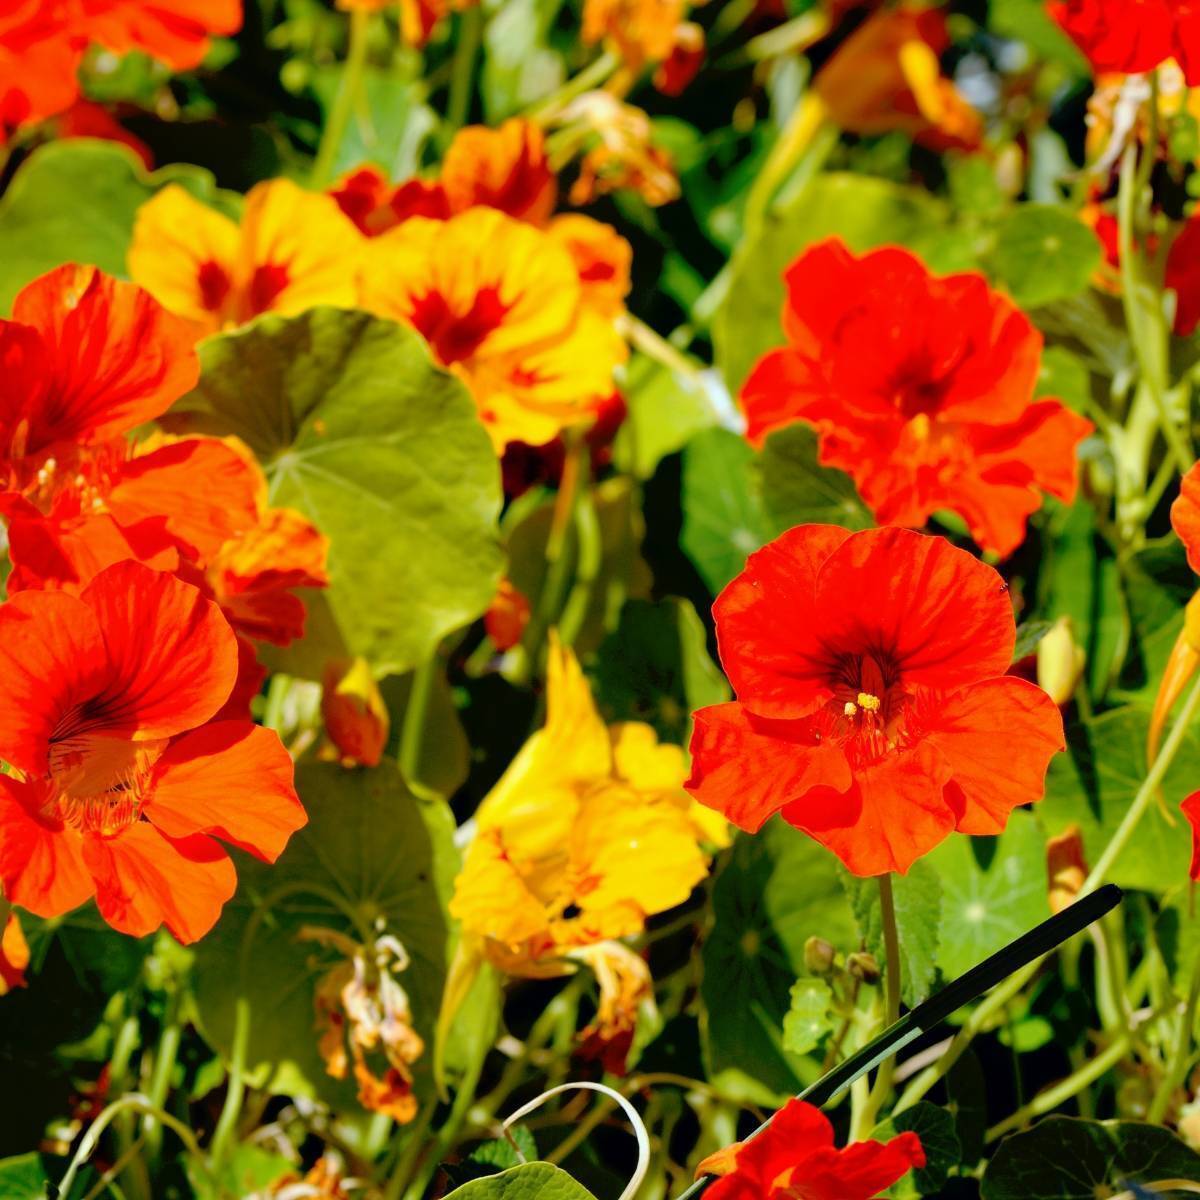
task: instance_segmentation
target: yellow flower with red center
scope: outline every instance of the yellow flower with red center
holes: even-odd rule
[[[470,389],[498,452],[514,440],[542,446],[566,428],[591,421],[612,392],[614,368],[625,358],[625,348],[613,325],[589,304],[573,256],[557,237],[489,208],[475,208],[443,222],[416,217],[374,241],[362,268],[361,303],[370,311],[411,326],[427,340],[437,361],[461,377]]]
[[[169,311],[192,322],[200,336],[234,327],[266,311],[292,315],[317,305],[353,306],[357,297],[353,267],[363,242],[360,233],[330,197],[305,191],[286,179],[276,179],[255,186],[247,195],[240,224],[198,200],[176,184],[166,187],[139,209],[128,256],[129,275]]]

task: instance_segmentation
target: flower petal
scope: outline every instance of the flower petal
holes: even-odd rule
[[[144,815],[160,830],[173,839],[200,833],[216,836],[267,861],[275,862],[293,833],[308,821],[293,785],[293,762],[274,731],[240,721],[213,722],[173,742],[155,765]]]
[[[149,823],[139,821],[114,838],[89,837],[84,844],[84,858],[95,879],[97,904],[104,919],[118,931],[139,937],[148,935],[164,924],[184,944],[198,940],[215,924],[226,901],[232,897],[236,887],[235,866],[218,843],[202,834],[177,840],[166,837]]]
[[[238,657],[235,636],[217,606],[187,583],[134,562],[123,562],[102,570],[80,595],[102,630],[112,670],[103,698],[115,726],[132,728],[138,738],[146,740],[171,736],[203,724],[224,705],[237,679]]]
[[[946,796],[957,815],[956,827],[963,833],[993,835],[1003,832],[1012,809],[1042,799],[1049,760],[1065,747],[1062,718],[1057,706],[1040,687],[1016,677],[1001,677],[980,683],[941,700],[925,739],[939,750],[949,767],[952,779]]]
[[[693,715],[694,727],[690,747],[693,769],[684,787],[700,802],[748,832],[756,832],[775,813],[817,786],[844,793],[852,785],[852,776],[844,754],[836,746],[818,739],[805,721],[777,721],[755,716],[743,704],[734,702],[702,708]]]

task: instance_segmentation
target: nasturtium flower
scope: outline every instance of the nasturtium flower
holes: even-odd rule
[[[237,326],[266,311],[292,315],[318,305],[353,307],[356,299],[355,266],[362,245],[361,235],[331,197],[306,191],[284,178],[255,185],[246,197],[240,224],[200,201],[178,185],[168,185],[139,209],[128,254],[129,275],[170,311],[192,323],[197,337]]]
[[[118,54],[140,51],[179,70],[198,66],[210,49],[212,35],[231,35],[240,29],[243,21],[242,0],[66,0],[74,28],[80,36]]]
[[[605,727],[578,662],[570,651],[553,642],[548,663],[546,724],[527,742],[476,812],[476,832],[456,883],[449,911],[462,925],[463,938],[447,989],[447,1004],[452,1012],[482,960],[516,976],[539,977],[569,973],[582,961],[595,971],[601,992],[596,1024],[586,1032],[586,1047],[612,1064],[624,1060],[639,1006],[648,1000],[642,972],[616,940],[643,931],[647,918],[681,904],[708,872],[708,848],[729,844],[726,821],[692,802],[681,787],[687,769],[681,747],[659,743],[652,727],[634,722]]]
[[[702,1162],[697,1175],[715,1174],[719,1177],[704,1193],[712,1200],[872,1200],[913,1169],[925,1166],[926,1156],[917,1133],[906,1131],[884,1143],[873,1141],[858,1142],[841,1149],[835,1147],[833,1126],[817,1107],[793,1098],[772,1119],[766,1129],[748,1141],[734,1145]]]
[[[399,5],[402,36],[405,42],[418,48],[423,47],[430,39],[441,21],[453,11],[462,11],[473,6],[479,0],[335,0],[335,7],[343,11],[354,12],[380,12]]]
[[[567,426],[590,423],[613,391],[613,372],[626,353],[614,324],[589,306],[572,253],[549,233],[489,208],[475,208],[443,222],[414,218],[374,241],[362,267],[362,303],[368,310],[411,326],[426,339],[437,361],[465,380],[498,451],[513,440],[541,446],[555,437]]]
[[[0,996],[5,995],[14,988],[26,986],[25,972],[30,960],[30,952],[17,914],[10,911],[0,936]]]
[[[935,277],[911,252],[892,246],[856,256],[836,238],[805,251],[787,270],[783,327],[789,344],[762,357],[744,386],[741,399],[751,441],[758,445],[774,429],[800,420],[819,431],[821,462],[848,471],[879,523],[920,526],[940,508],[960,513],[980,547],[1005,556],[1022,542],[1028,516],[1041,506],[1043,492],[1072,503],[1077,487],[1076,445],[1091,431],[1091,424],[1054,399],[1034,400],[1043,339],[1024,315],[977,272]]]
[[[386,747],[390,730],[390,716],[368,662],[360,657],[351,660],[337,659],[328,663],[323,674],[321,709],[325,729],[337,759],[347,766],[360,765],[371,767],[378,765]]]
[[[938,57],[949,45],[944,12],[904,2],[895,8],[880,8],[846,39],[813,79],[813,93],[827,116],[843,130],[868,135],[899,131],[936,149],[977,146],[983,129],[979,115],[942,74]]]
[[[906,870],[955,829],[972,834],[999,834],[1013,808],[1041,799],[1049,759],[1064,746],[1062,719],[1052,700],[1034,684],[1005,674],[1012,659],[1016,627],[1006,586],[997,572],[945,540],[894,528],[849,533],[841,528],[809,524],[791,530],[750,556],[744,570],[721,593],[713,607],[721,660],[738,699],[696,712],[689,792],[743,829],[755,832],[775,813],[833,851],[858,876]]]
[[[668,95],[679,95],[697,72],[704,58],[704,33],[701,27],[686,19],[693,5],[692,0],[585,0],[582,21],[582,39],[585,44],[603,43],[622,58],[628,71],[639,72],[648,64],[661,64],[654,78],[655,86]]]
[[[0,606],[0,667],[6,682],[0,701],[0,757],[15,774],[0,776],[0,881],[10,902],[46,918],[65,914],[94,896],[102,916],[113,928],[140,937],[164,924],[183,942],[195,941],[212,927],[237,884],[233,864],[216,837],[272,862],[307,819],[293,787],[291,760],[275,733],[243,721],[211,721],[228,699],[239,669],[236,638],[217,606],[180,579],[128,561],[103,570],[78,596],[60,592],[22,592]]]
[[[1057,0],[1049,5],[1049,13],[1079,47],[1096,72],[1145,73],[1173,58],[1183,69],[1186,83],[1191,87],[1200,82],[1200,6],[1189,0],[1092,0]]]
[[[146,292],[133,284],[120,282],[92,268],[66,264],[33,281],[16,296],[11,320],[0,320],[0,362],[4,369],[6,401],[0,420],[0,487],[19,490],[35,482],[48,457],[57,456],[66,464],[79,446],[100,443],[157,417],[198,381],[199,367],[187,325],[167,312]]]
[[[583,290],[584,302],[602,316],[616,317],[625,312],[625,301],[631,287],[632,247],[613,227],[582,214],[563,214],[554,218],[548,228],[551,235],[566,247],[575,263]]]
[[[497,127],[468,126],[455,133],[436,178],[414,177],[394,186],[372,164],[359,167],[341,179],[329,193],[362,233],[375,237],[415,216],[444,220],[475,207],[489,207],[535,225],[546,225],[556,205],[557,183],[546,156],[544,133],[539,126],[522,118],[510,118]]]

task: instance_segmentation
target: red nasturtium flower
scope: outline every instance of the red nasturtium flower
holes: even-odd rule
[[[924,1167],[926,1157],[917,1133],[906,1131],[887,1142],[865,1141],[837,1149],[831,1122],[819,1109],[800,1100],[791,1100],[775,1116],[764,1131],[746,1142],[735,1144],[702,1162],[697,1175],[711,1174],[720,1177],[705,1193],[709,1200],[872,1200],[914,1168]]]
[[[101,914],[114,928],[139,937],[165,924],[183,942],[195,941],[211,928],[236,885],[234,866],[216,836],[271,862],[307,819],[293,788],[291,760],[275,733],[244,721],[211,721],[225,703],[237,679],[238,657],[235,635],[213,601],[172,576],[128,561],[103,570],[78,596],[60,592],[22,592],[0,607],[0,668],[6,683],[0,699],[1,757],[17,774],[0,777],[0,880],[10,901],[43,917],[58,916],[95,897]]]
[[[1200,4],[1192,0],[1087,0],[1057,0],[1049,5],[1050,14],[1080,48],[1096,72],[1142,73],[1152,70],[1170,59],[1178,60],[1189,86],[1200,83]]]
[[[1193,644],[1197,601],[1194,597],[1188,608],[1184,629],[1181,633],[1165,672],[1152,723],[1151,750],[1156,750],[1158,737],[1167,714],[1188,680],[1200,665],[1200,649]],[[1200,463],[1194,465],[1183,477],[1180,494],[1171,507],[1171,524],[1185,547],[1189,566],[1200,575]],[[1191,827],[1193,836],[1193,854],[1190,872],[1192,880],[1200,881],[1200,790],[1186,797],[1182,803],[1182,810]]]
[[[93,41],[118,54],[140,51],[180,71],[197,66],[208,52],[211,35],[228,35],[238,32],[243,22],[242,0],[67,0],[76,31],[86,40]]]
[[[747,831],[756,831],[776,812],[837,854],[860,877],[903,871],[955,829],[972,834],[999,834],[1013,809],[1041,798],[1048,761],[1064,744],[1060,711],[1037,685],[1008,675],[1016,629],[1006,586],[997,572],[943,539],[894,528],[851,533],[835,526],[797,526],[754,554],[713,605],[721,660],[738,700],[698,710],[692,741],[692,774],[686,786],[696,798]]]
[[[19,126],[46,118],[69,107],[78,95],[76,72],[82,56],[82,47],[72,33],[61,11],[38,0],[0,0],[0,139]]]
[[[919,527],[940,508],[960,513],[980,546],[1005,556],[1023,541],[1027,517],[1041,505],[1043,491],[1069,504],[1077,489],[1076,447],[1093,426],[1055,399],[1034,400],[1043,339],[1026,317],[977,272],[936,277],[909,251],[893,246],[856,256],[837,238],[806,250],[786,271],[788,293],[782,321],[789,344],[762,357],[741,394],[751,441],[758,445],[774,429],[801,420],[819,431],[821,462],[848,471],[880,523]]]

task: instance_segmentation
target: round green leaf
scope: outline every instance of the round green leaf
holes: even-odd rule
[[[1200,1157],[1169,1130],[1148,1124],[1115,1121],[1099,1122],[1051,1116],[1026,1132],[1013,1135],[1003,1141],[984,1172],[981,1193],[984,1200],[1092,1200],[1126,1191],[1131,1184],[1152,1184],[1173,1179],[1200,1182]]]
[[[925,1101],[920,1102],[877,1126],[870,1136],[874,1141],[887,1142],[906,1131],[916,1132],[926,1156],[926,1166],[911,1171],[888,1190],[887,1195],[902,1200],[936,1194],[947,1181],[951,1169],[960,1164],[961,1150],[953,1116],[945,1109]]]
[[[201,345],[203,373],[199,386],[176,406],[169,419],[173,429],[240,437],[259,455],[269,478],[271,504],[301,510],[330,539],[328,607],[345,648],[368,659],[380,674],[404,672],[428,658],[441,638],[482,614],[494,594],[503,563],[496,528],[501,496],[497,459],[466,388],[451,375],[435,367],[420,336],[396,324],[359,312],[320,308],[292,318],[267,316],[236,332],[210,339]],[[310,674],[320,669],[320,655],[292,667]]]
[[[1029,308],[1072,296],[1083,290],[1100,263],[1101,249],[1098,239],[1073,213],[1055,206],[1026,204],[1015,207],[1000,223],[990,265],[998,281],[1005,285],[1019,304]]]
[[[565,1172],[548,1163],[537,1162],[514,1167],[499,1174],[471,1181],[449,1194],[446,1200],[594,1200],[592,1194]]]
[[[323,1098],[339,1111],[358,1111],[353,1082],[331,1079],[318,1052],[313,990],[337,957],[300,935],[305,929],[329,928],[360,942],[368,935],[391,934],[403,944],[412,961],[397,978],[410,998],[415,1026],[427,1045],[414,1070],[418,1094],[429,1094],[433,1053],[432,1036],[444,984],[449,930],[444,911],[458,859],[453,844],[453,822],[444,804],[419,801],[407,789],[396,765],[388,760],[372,770],[347,770],[335,764],[305,764],[297,768],[297,787],[309,816],[309,824],[295,835],[274,866],[238,855],[239,888],[213,931],[196,946],[195,975],[197,1001],[204,1034],[226,1056],[232,1044],[239,993],[249,1005],[248,1068],[266,1076],[273,1068],[288,1087]]]

